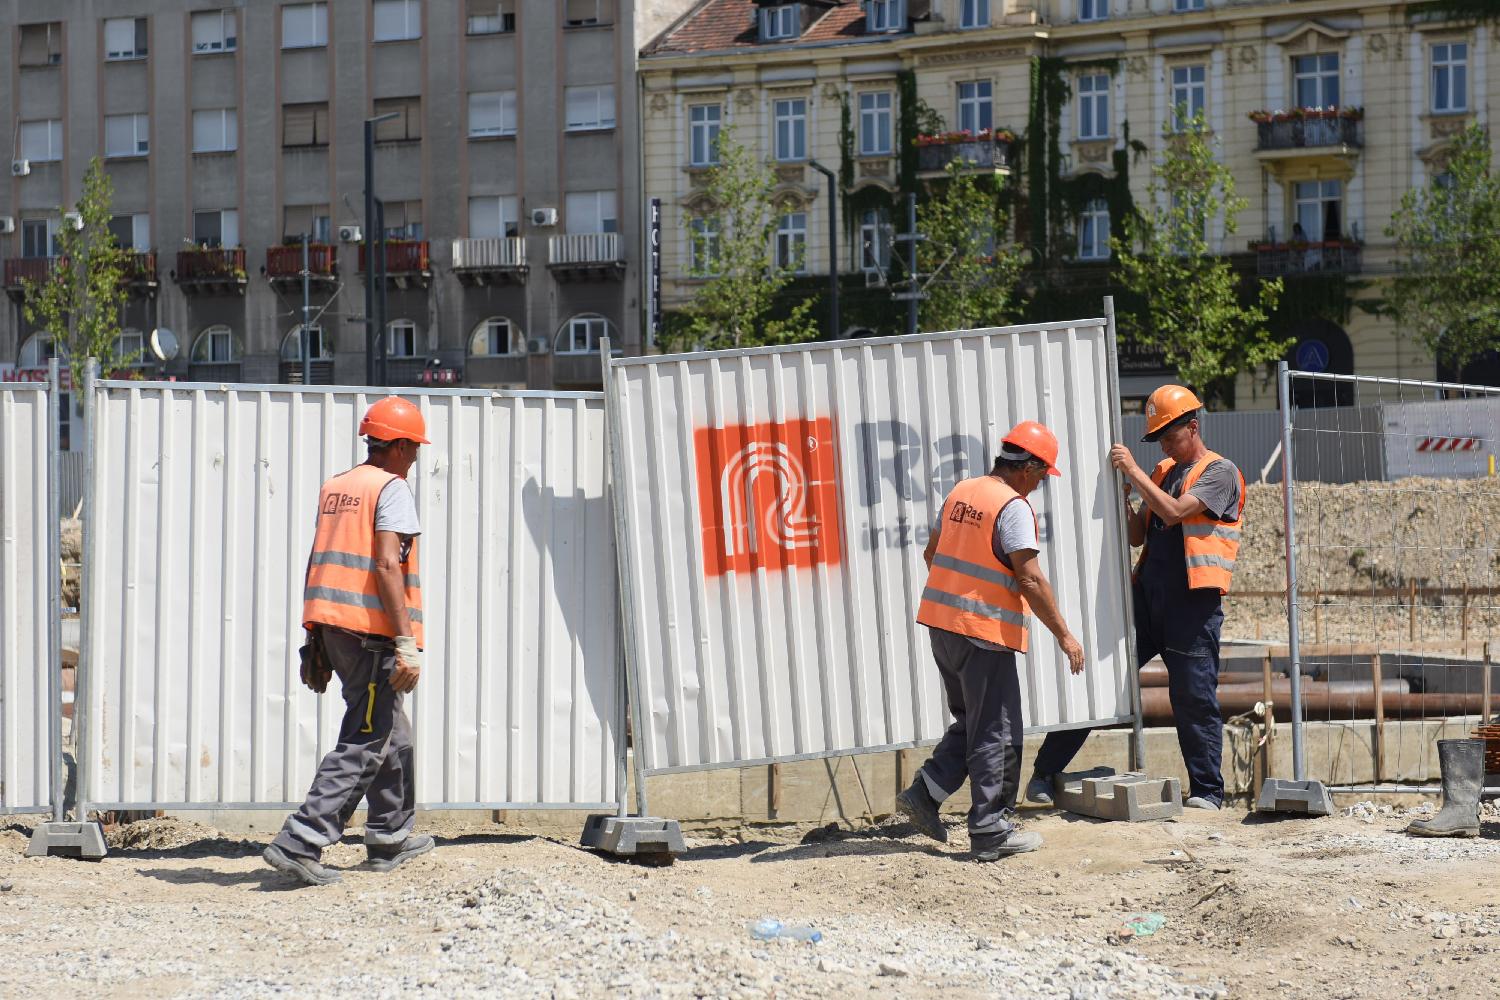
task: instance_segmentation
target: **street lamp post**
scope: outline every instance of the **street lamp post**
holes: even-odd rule
[[[837,191],[835,173],[813,159],[808,164],[826,178],[828,195],[829,243],[830,324],[829,339],[837,339],[840,335],[839,279],[838,264]]]
[[[373,245],[371,241],[376,221],[375,214],[374,175],[374,146],[375,126],[381,122],[397,118],[400,114],[393,112],[365,119],[364,130],[365,253],[365,280],[366,372],[366,382],[370,385],[377,384],[378,338],[380,331],[375,323],[375,307],[376,295]]]

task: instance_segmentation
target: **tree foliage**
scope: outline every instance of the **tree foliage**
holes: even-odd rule
[[[929,331],[967,329],[998,325],[1010,319],[1018,306],[1017,287],[1026,254],[1007,239],[1008,220],[1000,204],[997,178],[968,173],[961,159],[956,158],[948,164],[946,180],[918,208],[918,230],[927,238],[918,244],[917,259],[927,298],[921,302],[919,312],[922,328]]]
[[[1212,253],[1206,232],[1212,219],[1221,215],[1226,239],[1236,231],[1236,219],[1247,203],[1236,195],[1231,171],[1215,158],[1201,113],[1188,121],[1184,108],[1178,110],[1185,127],[1174,131],[1171,118],[1162,128],[1163,150],[1148,186],[1145,202],[1124,221],[1124,235],[1111,238],[1122,284],[1145,304],[1140,310],[1120,315],[1121,331],[1141,346],[1159,348],[1184,382],[1201,390],[1212,402],[1231,401],[1235,375],[1280,358],[1291,344],[1268,331],[1267,320],[1283,291],[1280,279],[1259,283],[1253,302],[1245,303],[1239,293],[1239,279],[1226,259]]]
[[[80,229],[68,224],[66,216],[58,234],[56,260],[47,278],[24,282],[24,313],[28,322],[52,335],[59,355],[68,360],[74,385],[82,385],[83,367],[89,357],[103,359],[116,366],[129,365],[140,355],[120,356],[116,350],[123,309],[129,293],[124,281],[129,263],[129,251],[118,246],[109,228],[112,215],[112,184],[97,156],[92,160],[84,178],[82,195],[73,209],[82,224]]]
[[[775,201],[776,174],[746,146],[734,141],[732,128],[723,129],[717,142],[718,164],[708,172],[704,190],[712,213],[701,217],[711,223],[712,238],[689,225],[687,236],[691,254],[689,275],[706,280],[684,311],[687,321],[680,333],[668,333],[662,338],[669,350],[726,348],[798,342],[814,339],[819,331],[812,312],[818,300],[810,296],[778,317],[777,296],[800,269],[801,259],[789,261],[785,267],[776,267],[772,251],[781,209]]]
[[[1413,335],[1438,359],[1456,368],[1500,346],[1500,179],[1491,173],[1491,153],[1487,131],[1473,124],[1453,140],[1445,178],[1439,183],[1406,192],[1385,233],[1397,243],[1398,271],[1387,296],[1387,306],[1402,333]]]

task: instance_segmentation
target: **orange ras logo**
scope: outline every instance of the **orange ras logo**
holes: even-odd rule
[[[695,448],[706,573],[710,577],[762,568],[771,570],[839,563],[841,550],[837,494],[837,466],[832,423],[828,417],[695,430]]]

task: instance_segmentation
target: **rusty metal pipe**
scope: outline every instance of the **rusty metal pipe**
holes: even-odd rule
[[[1383,708],[1387,719],[1442,718],[1465,715],[1480,716],[1483,706],[1483,695],[1470,693],[1419,693],[1382,691]],[[1365,683],[1362,690],[1333,690],[1326,686],[1303,685],[1303,718],[1311,720],[1372,719],[1375,713],[1375,691]],[[1218,688],[1221,715],[1227,717],[1251,711],[1264,698],[1262,685],[1231,685]],[[1143,688],[1143,715],[1149,725],[1169,725],[1173,719],[1168,691],[1164,688]],[[1291,709],[1288,699],[1277,694],[1273,684],[1273,699],[1277,721],[1290,721]],[[1500,697],[1492,700],[1490,711],[1500,710]]]

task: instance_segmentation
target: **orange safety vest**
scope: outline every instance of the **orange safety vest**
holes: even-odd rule
[[[1243,510],[1246,502],[1246,481],[1236,466],[1239,483],[1239,504],[1233,522],[1221,522],[1210,516],[1205,510],[1184,519],[1181,523],[1189,589],[1214,588],[1221,594],[1228,594],[1240,542]],[[1222,460],[1222,456],[1208,450],[1184,477],[1179,494],[1186,494],[1214,461]],[[1159,487],[1175,464],[1173,459],[1165,459],[1156,466],[1151,479]],[[1136,571],[1144,565],[1145,555],[1144,549]]]
[[[1024,652],[1027,648],[1030,610],[1014,573],[995,557],[992,542],[995,523],[1005,505],[1022,498],[1004,482],[992,476],[982,476],[958,482],[944,503],[942,528],[919,606],[917,622]]]
[[[365,463],[327,481],[320,491],[316,531],[305,585],[303,619],[304,627],[323,624],[367,634],[396,637],[396,626],[381,604],[375,576],[375,512],[380,492],[398,476]],[[412,539],[403,568],[407,611],[418,647],[423,646],[422,606],[417,537]]]

